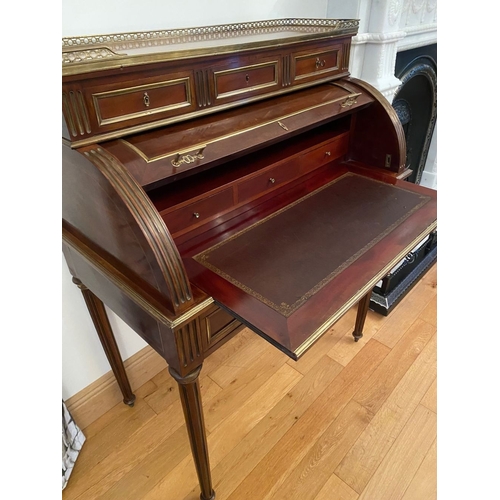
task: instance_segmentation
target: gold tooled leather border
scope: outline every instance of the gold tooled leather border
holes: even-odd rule
[[[362,248],[313,287],[292,304],[283,303],[277,304],[235,279],[209,262],[208,259],[210,253],[258,226],[286,211],[343,179],[350,177],[363,177],[353,173],[346,173],[338,178],[255,223],[221,242],[201,252],[193,257],[194,260],[239,288],[257,299],[287,318],[294,312],[304,303],[354,262],[416,211],[431,200],[430,196],[420,195],[411,190],[406,189],[399,186],[391,186],[399,190],[410,192],[415,195],[419,196],[422,201],[401,217],[368,243]],[[373,179],[369,179],[370,181],[386,185],[386,183]]]

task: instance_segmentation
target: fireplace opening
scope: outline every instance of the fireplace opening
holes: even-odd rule
[[[392,104],[404,128],[407,149],[406,166],[412,170],[412,174],[406,179],[419,185],[424,170],[431,141],[437,117],[437,44],[431,45],[397,53],[395,75],[401,82],[401,86],[397,90]]]

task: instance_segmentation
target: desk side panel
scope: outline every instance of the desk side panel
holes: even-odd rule
[[[181,261],[176,248],[165,225],[145,194],[122,165],[96,145],[84,151],[75,151],[63,145],[62,207],[63,219],[86,238],[109,254],[136,275],[160,292],[164,296],[168,309],[174,313],[180,313],[187,309],[192,302],[192,293]]]

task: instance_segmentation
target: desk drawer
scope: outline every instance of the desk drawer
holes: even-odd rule
[[[212,195],[176,209],[167,212],[167,211],[161,213],[162,217],[171,233],[176,233],[214,218],[221,213],[226,211],[233,206],[233,191],[231,187]]]
[[[248,179],[241,182],[237,185],[238,203],[249,201],[271,190],[296,178],[300,175],[300,161],[296,158],[280,164],[274,167],[268,168],[264,171]]]
[[[237,328],[241,326],[240,322],[219,307],[214,305],[207,316],[204,317],[204,324],[203,326],[205,334],[204,345],[204,351],[211,349]]]
[[[296,52],[292,54],[293,83],[298,84],[321,79],[328,78],[340,72],[341,64],[342,44],[338,43],[321,46],[314,46],[309,49]]]
[[[272,57],[260,58],[254,56],[227,61],[225,65],[214,69],[213,73],[216,102],[227,102],[251,97],[257,95],[274,91],[280,89],[279,78],[280,71],[279,58],[276,56]]]
[[[178,113],[178,108],[186,108],[186,112],[195,108],[192,97],[191,86],[191,74],[179,74],[175,75],[160,77],[155,81],[138,85],[119,83],[110,87],[93,89],[92,98],[99,127],[104,127],[118,123],[149,120],[152,115],[158,115],[158,119]]]
[[[306,173],[316,169],[327,163],[340,157],[348,152],[348,133],[345,133],[328,142],[321,145],[321,146],[306,153],[301,158],[301,169],[302,173]]]

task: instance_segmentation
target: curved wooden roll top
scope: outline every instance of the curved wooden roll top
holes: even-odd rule
[[[160,292],[167,301],[167,307],[173,314],[183,312],[193,300],[193,294],[177,249],[165,224],[143,190],[119,161],[97,144],[79,151],[75,151],[63,146],[63,219],[82,238],[102,250],[104,256],[127,269],[136,280],[145,282]]]

